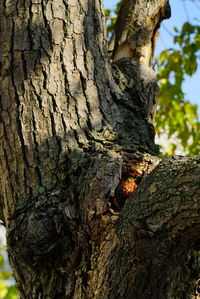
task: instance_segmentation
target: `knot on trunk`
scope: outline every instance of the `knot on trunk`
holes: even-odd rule
[[[61,203],[53,201],[51,197],[47,199],[43,198],[39,199],[32,204],[23,209],[18,209],[10,219],[12,227],[9,231],[8,236],[8,242],[10,250],[15,252],[19,259],[22,257],[26,262],[32,266],[39,266],[40,264],[49,263],[49,261],[55,259],[60,251],[59,257],[60,261],[70,256],[74,248],[74,244],[72,236],[69,226],[70,226],[69,213],[69,207]],[[44,202],[40,201],[44,199]]]

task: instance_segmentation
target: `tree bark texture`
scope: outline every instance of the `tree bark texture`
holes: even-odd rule
[[[199,234],[199,194],[200,162],[199,157],[189,158],[168,158],[159,164],[158,149],[154,142],[154,131],[153,122],[158,91],[155,74],[151,68],[136,57],[125,55],[112,64],[108,58],[102,1],[80,0],[12,0],[5,0],[0,3],[0,153],[1,219],[6,223],[9,257],[22,298],[30,299],[47,298],[185,298],[197,298]],[[130,4],[128,18],[142,11],[151,13],[156,23],[168,1],[126,1]],[[142,18],[143,28],[148,23]],[[128,21],[126,16],[121,26]]]
[[[114,49],[112,57],[115,62],[121,58],[127,57],[131,57],[136,59],[142,63],[146,65],[150,64],[154,54],[155,45],[158,34],[158,30],[163,19],[171,18],[171,11],[170,6],[168,0],[154,0],[150,1],[142,0],[129,0],[125,1],[122,1],[122,5],[117,22],[116,27],[116,35]]]

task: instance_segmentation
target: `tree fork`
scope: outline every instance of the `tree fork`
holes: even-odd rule
[[[197,260],[199,220],[198,186],[199,174],[199,158],[171,158],[159,163],[158,149],[154,142],[154,130],[153,125],[158,89],[153,69],[130,57],[124,57],[111,66],[108,58],[103,11],[100,1],[71,1],[19,0],[11,4],[7,1],[0,3],[0,58],[1,66],[0,105],[1,119],[0,128],[1,214],[6,225],[9,257],[22,298],[144,298],[196,298]],[[151,1],[147,2],[151,8],[162,9],[164,1]],[[146,2],[142,2],[137,8],[143,11]],[[132,15],[137,14],[133,8]],[[163,271],[168,278],[163,277]]]

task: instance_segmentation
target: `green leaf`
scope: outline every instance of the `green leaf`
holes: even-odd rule
[[[8,280],[12,275],[12,273],[10,271],[4,270],[1,272],[0,273],[0,279],[3,279]]]
[[[15,286],[11,286],[8,288],[8,292],[6,296],[6,299],[15,299],[19,298],[19,293],[16,287]]]
[[[7,282],[3,281],[0,280],[0,298],[5,299],[5,297],[8,291],[8,287]]]
[[[1,270],[4,266],[4,259],[1,253],[0,256],[0,268]]]
[[[160,87],[159,108],[156,118],[156,131],[160,134],[164,131],[168,131],[168,137],[175,136],[178,144],[179,144],[183,151],[189,155],[195,154],[199,154],[200,150],[200,125],[198,117],[198,107],[185,100],[185,94],[183,93],[182,86],[186,75],[192,76],[196,72],[200,56],[199,57],[200,47],[200,26],[194,26],[187,22],[183,26],[180,33],[177,28],[175,29],[176,35],[174,38],[174,42],[179,45],[179,49],[170,49],[163,51],[157,59],[158,71],[158,78]],[[168,154],[172,154],[176,152],[177,148],[172,142],[168,149]]]
[[[176,28],[178,27],[175,27],[173,28],[176,33],[178,33],[180,31]]]

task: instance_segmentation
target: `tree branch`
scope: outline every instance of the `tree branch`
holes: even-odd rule
[[[120,59],[120,58],[131,57],[147,65],[149,65],[154,54],[155,43],[157,36],[157,31],[163,19],[170,18],[171,14],[170,6],[168,0],[155,0],[147,1],[131,0],[127,0],[122,3],[121,11],[120,10],[116,25],[116,33],[114,50],[112,57],[114,62]]]

